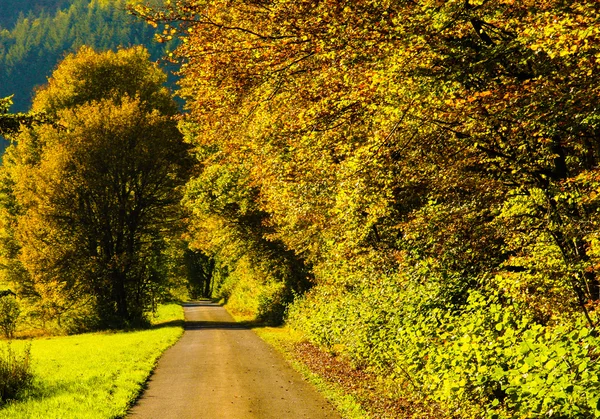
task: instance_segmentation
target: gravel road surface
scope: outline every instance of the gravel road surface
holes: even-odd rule
[[[209,302],[197,302],[184,305],[186,321],[185,332],[181,339],[162,356],[144,394],[130,412],[129,418],[144,419],[291,419],[299,418],[320,419],[340,419],[339,415],[325,399],[321,396],[271,348],[249,329],[236,323],[230,315],[219,305]]]

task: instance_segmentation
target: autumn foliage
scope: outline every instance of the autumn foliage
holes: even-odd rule
[[[600,414],[596,331],[599,299],[598,180],[600,115],[598,110],[600,23],[598,2],[442,0],[405,1],[215,1],[172,1],[161,9],[138,6],[135,12],[162,29],[161,40],[181,39],[173,58],[181,62],[181,93],[188,105],[184,133],[193,145],[202,171],[187,186],[186,205],[193,211],[191,244],[214,255],[230,274],[224,280],[226,295],[256,311],[257,301],[287,294],[293,268],[315,286],[289,307],[288,319],[314,342],[386,377],[400,394],[436,402],[451,417],[532,417],[536,416],[591,417]],[[260,243],[273,251],[257,253],[248,243]],[[286,253],[285,263],[274,262]]]
[[[230,308],[269,322],[287,321],[315,344],[378,377],[389,394],[447,417],[529,418],[534,417],[588,418],[600,416],[599,346],[600,258],[600,108],[600,4],[596,1],[429,0],[405,1],[180,0],[153,7],[138,3],[131,10],[159,29],[158,42],[179,42],[169,59],[181,64],[180,94],[186,107],[178,126],[196,161],[195,171],[182,193],[187,225],[185,238],[193,251],[211,256],[195,260],[210,265],[215,294],[227,300]],[[57,295],[93,295],[99,307],[110,307],[109,315],[124,318],[116,295],[148,295],[160,257],[159,226],[184,181],[170,153],[182,150],[170,119],[171,106],[148,67],[75,66],[72,58],[37,95],[33,109],[56,115],[58,123],[24,131],[10,153],[3,174],[6,266],[20,282]],[[140,169],[126,170],[116,162],[137,161],[144,168],[152,155],[167,164],[148,228],[132,235],[135,251],[114,252],[101,243],[118,236],[105,233],[94,196],[120,196],[114,185],[138,186]],[[40,266],[60,267],[69,256],[81,262],[86,277],[56,275]],[[109,204],[128,214],[141,195],[137,191]],[[122,138],[129,147],[113,156],[113,138]],[[102,174],[126,179],[125,183],[113,183]],[[140,148],[133,138],[149,138]],[[65,173],[77,180],[67,186]]]

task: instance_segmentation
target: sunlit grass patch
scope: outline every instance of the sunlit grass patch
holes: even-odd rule
[[[158,306],[158,307],[155,313],[150,315],[150,320],[153,326],[162,326],[178,322],[183,322],[184,318],[183,310],[180,304],[171,303],[173,304],[165,304]]]
[[[183,310],[179,305],[171,304],[159,308],[157,317],[152,318],[154,327],[148,330],[125,332],[108,332],[59,337],[35,339],[31,341],[31,356],[35,378],[33,389],[29,391],[18,401],[11,402],[0,410],[0,418],[54,418],[58,419],[111,418],[123,417],[138,395],[160,355],[179,338],[182,333]],[[13,346],[26,345],[26,342],[13,342]]]

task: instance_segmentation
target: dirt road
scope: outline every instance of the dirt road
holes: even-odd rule
[[[252,331],[234,322],[230,315],[220,306],[209,302],[200,302],[184,305],[186,320],[186,330],[180,341],[166,352],[160,360],[143,396],[132,409],[128,417],[138,419],[280,419],[308,418],[313,419],[339,419],[340,417],[329,404],[286,363],[278,354],[255,335]]]

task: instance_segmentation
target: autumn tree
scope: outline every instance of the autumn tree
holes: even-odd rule
[[[176,126],[176,107],[168,90],[162,87],[166,77],[148,58],[147,52],[140,47],[114,52],[97,53],[87,47],[67,57],[55,71],[48,84],[36,94],[33,109],[53,116],[53,124],[40,124],[22,132],[6,153],[4,175],[12,182],[11,193],[17,206],[12,223],[19,248],[16,256],[25,272],[21,287],[40,299],[40,307],[57,318],[86,306],[100,326],[121,326],[142,321],[163,278],[163,252],[166,238],[177,229],[180,217],[178,206],[181,186],[187,174],[187,149]]]
[[[176,53],[183,61],[182,95],[187,97],[191,123],[197,124],[195,142],[205,151],[206,174],[230,167],[234,177],[246,185],[260,211],[265,211],[262,236],[280,241],[310,262],[326,263],[326,276],[349,278],[348,272],[333,274],[329,269],[355,260],[358,277],[364,266],[378,266],[383,270],[396,269],[399,256],[434,260],[443,276],[462,278],[452,287],[455,301],[478,283],[481,272],[497,272],[510,281],[535,283],[546,306],[586,312],[588,302],[598,300],[598,283],[591,259],[594,239],[587,233],[594,225],[595,202],[575,199],[584,190],[593,190],[596,161],[597,109],[592,98],[597,97],[595,23],[599,5],[592,1],[575,4],[560,2],[446,2],[424,1],[411,4],[388,2],[207,2],[200,4],[183,1],[153,12],[139,5],[137,12],[156,25],[163,24],[164,41],[179,35],[184,39]],[[541,247],[551,251],[546,267],[532,261]],[[525,288],[511,288],[514,297],[530,300]],[[553,315],[539,312],[540,319]]]

